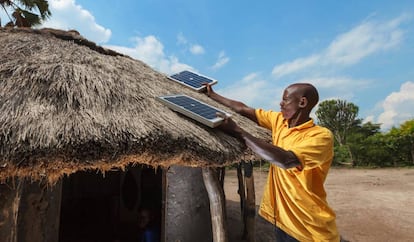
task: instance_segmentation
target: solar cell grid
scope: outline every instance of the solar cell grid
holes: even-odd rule
[[[203,84],[203,83],[216,84],[217,80],[192,72],[188,71],[182,71],[182,72],[172,75],[169,78],[172,80],[191,88],[197,91],[201,91],[205,88]]]
[[[170,108],[208,126],[213,128],[219,125],[223,120],[221,117],[217,117],[217,112],[225,113],[227,116],[231,116],[224,111],[202,102],[198,100],[188,96],[179,94],[181,95],[177,95],[163,96],[157,98]]]
[[[176,104],[197,114],[203,117],[208,119],[212,119],[216,118],[217,109],[211,107],[193,99],[183,96],[178,96],[174,97],[169,97],[165,98],[166,100]]]

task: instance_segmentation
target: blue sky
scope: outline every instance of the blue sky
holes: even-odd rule
[[[355,104],[360,108],[358,118],[382,124],[382,129],[386,130],[414,117],[414,1],[359,0],[337,1],[253,1],[183,0],[124,0],[120,1],[64,0],[49,0],[52,17],[41,26],[67,30],[76,29],[86,38],[98,44],[127,54],[146,63],[164,74],[172,74],[186,69],[195,71],[218,80],[215,90],[223,95],[243,101],[249,106],[278,110],[282,92],[287,85],[296,82],[310,82],[319,89],[321,100],[332,99],[342,99]]]

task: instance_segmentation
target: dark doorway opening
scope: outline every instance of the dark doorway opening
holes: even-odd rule
[[[111,171],[104,174],[94,171],[85,171],[76,173],[63,179],[59,239],[60,242],[106,242],[104,241],[119,242],[140,241],[143,219],[140,212],[144,209],[151,212],[152,225],[156,232],[156,236],[160,238],[162,207],[162,169],[155,169],[151,167],[143,166],[128,167],[125,171]]]

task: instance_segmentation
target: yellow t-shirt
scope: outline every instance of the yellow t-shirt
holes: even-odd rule
[[[333,158],[333,138],[332,134],[328,129],[315,125],[312,120],[298,126],[290,128],[280,112],[268,111],[257,109],[256,114],[259,125],[272,130],[272,136],[273,144],[282,148],[293,152],[301,162],[302,166],[301,170],[297,168],[286,169],[280,168],[275,165],[270,166],[268,177],[259,211],[259,214],[268,221],[276,225],[290,235],[300,241],[339,241],[339,236],[336,225],[334,212],[328,205],[326,198],[326,193],[323,185]]]

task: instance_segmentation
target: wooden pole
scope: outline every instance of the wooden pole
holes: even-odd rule
[[[227,168],[223,167],[219,167],[221,168],[217,168],[217,170],[219,182],[222,188],[224,189],[224,185],[225,173],[225,169]]]
[[[220,184],[215,171],[213,168],[202,168],[203,178],[204,182],[208,195],[210,203],[210,209],[212,225],[213,238],[213,242],[228,242],[228,235],[226,223],[225,218],[225,212],[224,191]]]
[[[248,162],[242,161],[238,165],[237,169],[238,183],[238,192],[240,196],[241,214],[242,214],[243,228],[242,238],[247,240],[249,242],[255,242],[255,214],[256,216],[255,207],[255,194],[253,172],[253,165],[251,161]]]
[[[255,193],[254,181],[253,170],[253,165],[251,161],[247,163],[244,163],[244,174],[246,186],[246,196],[245,211],[244,209],[245,215],[245,221],[247,233],[247,241],[250,242],[255,242],[255,218],[256,214]]]
[[[243,176],[243,172],[242,168],[244,161],[242,161],[237,165],[237,169],[238,187],[238,192],[240,199],[240,204],[241,214],[243,225],[242,239],[246,239],[247,233],[247,231],[245,219],[245,205],[246,199],[244,181]]]

